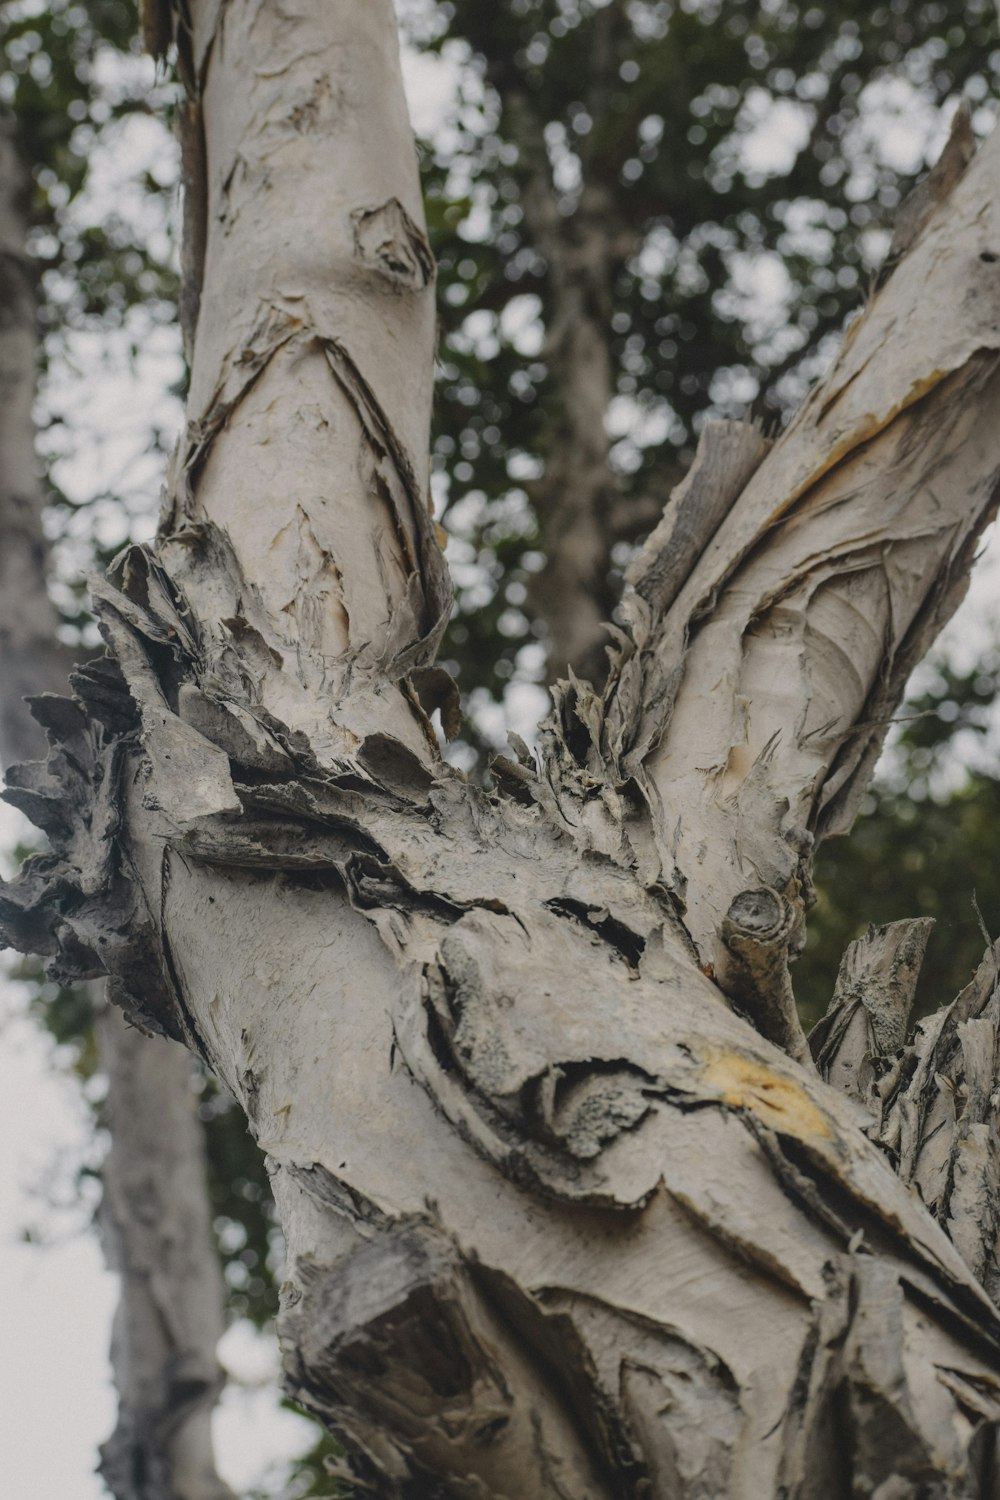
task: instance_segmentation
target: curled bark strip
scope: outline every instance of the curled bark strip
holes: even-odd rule
[[[933,918],[905,919],[879,927],[873,926],[845,950],[828,1011],[809,1035],[809,1048],[823,1078],[865,1104],[877,1067],[902,1047]]]
[[[948,139],[937,162],[922,180],[913,188],[896,213],[892,237],[886,260],[886,269],[891,270],[913,245],[931,221],[938,207],[947,201],[975,155],[976,143],[971,120],[971,110],[968,99],[963,98],[954,114]]]
[[[656,614],[665,614],[728,511],[766,455],[771,445],[755,427],[736,421],[719,419],[705,423],[691,468],[671,496],[658,523],[627,572],[627,580]]]
[[[423,289],[434,279],[435,265],[424,234],[397,199],[393,198],[376,208],[356,209],[352,214],[356,252],[361,260],[401,287]]]
[[[902,1051],[891,1070],[870,1084],[865,1102],[877,1119],[876,1139],[897,1158],[900,1176],[916,1185],[925,1204],[946,1229],[971,1268],[994,1300],[1000,1293],[1000,1137],[997,1118],[996,1085],[1000,1065],[1000,944],[987,952],[973,980],[948,1008],[919,1023],[913,1042]]]
[[[790,945],[796,933],[796,915],[790,903],[777,892],[765,887],[745,890],[734,898],[720,930],[720,949],[715,971],[720,986],[750,1018],[758,1030],[800,1062],[809,1058],[808,1046],[797,1015],[788,966]]]
[[[875,1258],[862,1252],[851,1257],[848,1277],[834,1281],[817,1304],[812,1332],[803,1349],[798,1381],[799,1398],[785,1420],[778,1494],[791,1500],[847,1500],[858,1495],[889,1497],[992,1495],[992,1458],[1000,1425],[1000,1386],[964,1387],[962,1404],[972,1418],[964,1441],[955,1434],[956,1452],[967,1445],[971,1461],[966,1481],[942,1479],[941,1454],[930,1450],[919,1414],[929,1384],[950,1385],[950,1373],[939,1366],[915,1370],[906,1355],[912,1322],[899,1281]],[[877,1341],[870,1337],[875,1325],[881,1330]]]
[[[496,1500],[608,1500],[620,1494],[589,1450],[587,1436],[551,1398],[531,1357],[521,1348],[476,1285],[476,1268],[463,1261],[455,1246],[428,1222],[406,1221],[385,1229],[333,1269],[300,1260],[295,1270],[299,1289],[286,1303],[281,1316],[281,1337],[289,1353],[287,1385],[297,1400],[346,1432],[356,1448],[361,1481],[378,1477],[381,1494],[403,1497],[426,1493]]]

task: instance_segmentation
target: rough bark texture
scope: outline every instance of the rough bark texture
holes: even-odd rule
[[[102,1450],[101,1472],[116,1500],[224,1500],[231,1494],[215,1473],[209,1423],[223,1380],[214,1350],[223,1330],[223,1291],[210,1224],[203,1141],[189,1057],[175,1044],[149,1040],[105,1004],[97,984],[91,985],[100,1065],[108,1078],[108,1125],[111,1144],[102,1169],[101,1223],[107,1259],[122,1281],[113,1337],[112,1362],[119,1401],[117,1428]],[[24,701],[26,693],[65,692],[74,654],[56,638],[57,616],[45,586],[49,555],[42,528],[43,497],[37,469],[32,411],[37,361],[36,310],[32,269],[25,253],[27,179],[8,123],[0,119],[0,670],[0,761],[7,766],[44,753],[45,740]]]
[[[110,972],[116,1000],[202,1053],[241,1101],[268,1157],[290,1255],[281,1326],[290,1391],[344,1434],[359,1485],[396,1497],[644,1496],[664,1500],[994,1496],[1000,1416],[1000,1314],[991,1299],[998,1190],[990,1073],[997,1036],[992,969],[936,1025],[891,1055],[875,1115],[819,1077],[796,1029],[788,967],[802,939],[813,841],[848,823],[909,668],[954,603],[1000,481],[997,136],[929,219],[798,419],[768,453],[756,434],[709,427],[698,468],[638,567],[611,680],[601,696],[577,681],[559,690],[540,759],[498,764],[499,794],[487,798],[441,763],[423,708],[447,689],[430,664],[449,598],[424,498],[434,299],[389,0],[299,0],[295,7],[204,0],[175,15],[183,71],[204,131],[206,238],[189,414],[156,547],[128,549],[94,592],[109,653],[75,676],[76,699],[36,703],[53,745],[46,774],[20,771],[8,795],[47,828],[55,846],[0,897],[8,939],[49,954],[55,974]],[[904,966],[885,948],[877,992],[905,990]],[[689,499],[707,485],[704,517]]]

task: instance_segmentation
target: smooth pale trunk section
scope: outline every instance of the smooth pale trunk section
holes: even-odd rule
[[[354,745],[352,730],[334,726],[341,681],[335,662],[347,652],[374,665],[393,651],[393,618],[414,605],[406,594],[430,532],[427,445],[435,332],[432,262],[422,240],[422,213],[390,4],[347,5],[349,40],[328,24],[322,7],[227,6],[218,34],[204,37],[200,102],[209,153],[206,192],[207,233],[186,437],[177,455],[174,522],[207,520],[223,528],[236,542],[244,577],[281,629],[291,668],[318,701],[316,711],[284,701],[280,682],[273,685],[276,716],[308,731],[317,754]],[[403,711],[394,725],[418,751],[426,747]]]

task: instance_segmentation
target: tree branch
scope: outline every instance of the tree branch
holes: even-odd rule
[[[505,120],[520,153],[525,178],[521,199],[527,228],[547,267],[552,312],[543,353],[556,391],[557,415],[542,477],[531,485],[531,495],[541,517],[546,547],[546,565],[532,583],[532,602],[549,634],[549,678],[561,675],[569,668],[602,682],[606,669],[604,622],[615,605],[609,575],[613,534],[611,526],[621,487],[611,467],[606,419],[614,391],[610,343],[611,281],[621,252],[611,196],[599,182],[585,180],[573,214],[562,213],[542,134],[542,125],[523,90],[506,92],[503,100]]]
[[[845,340],[832,370],[730,505],[680,587],[672,583],[665,608],[638,594],[624,605],[632,620],[618,669],[600,704],[578,690],[563,701],[562,736],[570,717],[600,728],[582,757],[590,770],[610,765],[619,784],[634,778],[654,812],[661,865],[687,907],[685,921],[705,961],[711,960],[724,914],[740,889],[763,885],[808,906],[810,852],[817,838],[848,829],[909,672],[962,596],[978,536],[996,510],[1000,455],[995,439],[1000,337],[1000,224],[992,187],[1000,145],[996,136],[983,148]],[[674,567],[674,536],[683,547],[683,508],[675,508],[667,533],[657,530],[636,576]],[[708,428],[700,462],[707,467],[721,434]]]
[[[216,1473],[210,1421],[225,1381],[215,1351],[224,1330],[222,1280],[212,1238],[204,1158],[204,1135],[197,1115],[190,1057],[174,1043],[152,1039],[127,1026],[118,1011],[105,1007],[96,1019],[101,1062],[110,1079],[105,1115],[112,1142],[102,1168],[101,1235],[108,1263],[122,1278],[112,1337],[112,1362],[119,1402],[116,1430],[102,1446],[100,1473],[117,1500],[233,1500],[232,1493]]]
[[[59,974],[111,971],[117,1000],[202,1052],[240,1100],[269,1159],[290,1257],[283,1331],[291,1383],[345,1428],[363,1476],[375,1461],[402,1493],[506,1494],[530,1404],[536,1442],[522,1482],[537,1485],[542,1453],[558,1452],[584,1494],[594,1472],[622,1497],[883,1495],[952,1489],[983,1498],[1000,1410],[1000,1316],[949,1239],[862,1131],[859,1109],[739,1018],[712,975],[722,920],[763,1024],[788,1023],[786,962],[800,936],[812,838],[848,812],[877,732],[868,722],[957,588],[953,580],[992,504],[996,424],[982,425],[993,376],[990,324],[944,300],[979,251],[984,166],[958,186],[950,229],[934,220],[849,341],[834,376],[756,472],[658,609],[636,593],[615,679],[603,700],[576,683],[562,689],[539,769],[516,776],[516,797],[487,797],[435,759],[408,671],[427,662],[438,626],[437,552],[412,498],[417,404],[426,314],[411,188],[382,161],[393,151],[410,171],[388,4],[299,5],[293,29],[276,7],[195,5],[190,63],[204,102],[211,215],[191,415],[159,544],[123,554],[96,600],[110,655],[76,676],[77,704],[41,700],[54,747],[46,770],[22,771],[15,794],[52,830],[53,852],[0,892],[0,925],[12,941],[42,948]],[[437,1332],[504,1374],[444,1389],[429,1364]],[[390,279],[357,248],[355,215],[393,200]],[[497,1399],[510,1421],[480,1453],[468,1439]],[[587,1416],[584,1440],[566,1427],[566,1391]],[[925,284],[949,310],[944,328],[915,295]],[[376,594],[356,599],[346,575],[368,580],[383,558]],[[302,245],[334,247],[322,265],[302,264]],[[828,670],[846,637],[852,673]],[[477,1297],[506,1311],[502,1331]]]

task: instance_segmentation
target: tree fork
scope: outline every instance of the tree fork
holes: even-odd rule
[[[924,1038],[899,1055],[900,1087],[929,1102],[933,1063],[944,1059],[973,1104],[931,1213],[891,1168],[892,1143],[869,1139],[873,1119],[737,1016],[713,974],[726,916],[761,890],[780,907],[781,963],[751,964],[762,1015],[788,1015],[785,960],[801,941],[814,841],[848,823],[910,665],[953,606],[999,482],[996,138],[984,148],[887,281],[797,421],[737,486],[715,531],[697,538],[684,579],[652,560],[669,587],[631,594],[611,680],[600,696],[579,681],[558,689],[539,764],[510,771],[513,795],[483,796],[442,764],[422,705],[447,690],[430,665],[448,604],[447,581],[424,500],[434,296],[388,0],[282,9],[235,1],[167,11],[205,129],[207,232],[188,418],[156,547],[128,549],[94,593],[109,655],[76,675],[77,700],[39,703],[54,742],[47,773],[19,772],[14,796],[45,822],[55,847],[0,896],[5,935],[49,954],[57,974],[110,971],[117,1000],[204,1054],[244,1107],[269,1160],[290,1256],[282,1332],[290,1384],[344,1433],[360,1478],[385,1496],[588,1493],[658,1497],[991,1496],[1000,1408],[1000,1315],[979,1279],[998,1179],[983,1083],[997,1032],[992,980],[955,1003],[937,1051]],[[918,1162],[935,1120],[903,1107],[895,1160]],[[423,1355],[447,1335],[466,1363],[449,1388]],[[668,526],[650,544],[667,558]]]

